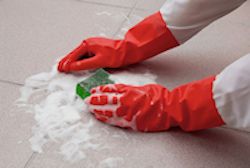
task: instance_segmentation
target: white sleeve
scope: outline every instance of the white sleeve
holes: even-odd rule
[[[227,14],[235,9],[245,2],[247,0],[167,0],[160,10],[162,16],[164,21],[165,21],[167,26],[180,44],[182,44],[204,28],[205,27],[215,20]]]
[[[221,72],[216,78],[213,85],[213,96],[218,111],[223,120],[228,127],[245,130],[250,131],[250,74],[250,53],[230,65]]]

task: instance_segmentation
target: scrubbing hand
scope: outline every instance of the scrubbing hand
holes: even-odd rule
[[[89,109],[95,116],[99,120],[109,124],[121,127],[130,128],[135,130],[146,131],[153,131],[165,129],[169,127],[168,123],[166,121],[166,113],[163,108],[164,104],[164,97],[161,96],[164,88],[158,85],[147,85],[142,87],[138,87],[120,84],[116,84],[114,85],[109,85],[101,86],[91,90],[92,96],[85,101],[89,104]]]
[[[86,103],[89,105],[89,109],[95,116],[100,121],[113,125],[126,128],[131,128],[135,130],[146,132],[162,131],[167,130],[171,127],[179,126],[186,131],[194,131],[223,125],[224,123],[217,111],[212,96],[212,83],[215,78],[211,77],[206,79],[181,86],[171,91],[161,85],[153,84],[141,86],[134,86],[119,84],[101,86],[91,90],[92,95],[86,99]]]

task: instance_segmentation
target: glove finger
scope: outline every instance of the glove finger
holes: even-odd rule
[[[117,93],[118,91],[118,90],[114,84],[109,84],[107,85],[103,85],[99,87],[99,89],[101,92],[108,93]]]
[[[106,123],[108,119],[109,118],[107,118],[103,116],[101,116],[97,114],[95,114],[95,118],[100,121]]]
[[[75,71],[86,70],[93,69],[102,68],[103,66],[101,65],[99,60],[97,56],[94,56],[80,61],[76,61],[69,64],[69,71]]]
[[[91,94],[98,93],[114,93],[118,92],[118,91],[115,86],[114,84],[109,84],[105,85],[99,86],[96,87],[91,89],[90,92]]]
[[[119,102],[119,98],[120,100],[121,95],[111,94],[100,94],[96,93],[98,94],[93,94],[91,97],[86,100],[84,100],[88,103],[86,104],[95,105],[102,105],[100,106],[107,105],[117,105]]]
[[[59,61],[58,66],[58,71],[60,72],[64,72],[65,70],[63,67],[64,63],[68,60],[68,56],[66,56],[61,60]]]
[[[92,96],[91,96],[89,100],[89,104],[94,105],[107,105],[108,103],[108,96],[106,95],[94,95]]]
[[[92,88],[90,91],[91,94],[99,93],[103,93],[100,91],[100,86],[99,86]]]
[[[128,85],[120,84],[106,84],[108,85],[104,85],[96,87],[91,89],[90,91],[92,94],[95,93],[102,93],[100,92],[105,93],[123,93],[126,91],[122,88],[124,88]]]
[[[93,113],[94,111],[94,114],[98,114],[98,115],[110,118],[113,117],[113,111],[109,110],[100,110],[94,109]]]
[[[68,55],[68,61],[71,62],[75,61],[80,59],[80,57],[88,53],[88,51],[87,47],[86,42],[84,42],[82,43],[70,53]]]
[[[61,72],[67,72],[68,70],[68,65],[69,63],[77,60],[77,58],[78,60],[80,56],[85,54],[86,52],[87,54],[87,47],[85,42],[82,43],[75,49],[68,54],[59,62],[58,66],[58,70]]]

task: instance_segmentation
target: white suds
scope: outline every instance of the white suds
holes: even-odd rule
[[[68,74],[58,73],[56,64],[50,72],[44,72],[30,77],[26,79],[24,87],[21,90],[21,97],[17,100],[17,104],[28,112],[33,113],[36,124],[32,127],[32,136],[30,140],[32,150],[41,153],[45,144],[52,142],[59,144],[59,150],[66,160],[73,161],[77,161],[83,159],[87,159],[89,155],[87,153],[90,151],[98,151],[103,148],[112,146],[112,144],[107,143],[103,135],[107,129],[101,129],[104,125],[101,128],[93,129],[99,126],[98,123],[88,111],[88,108],[84,101],[75,96],[75,88],[77,83],[87,78],[92,73],[88,72],[83,72],[80,74]],[[144,69],[144,71],[135,69],[133,69],[115,73],[111,75],[111,79],[117,83],[121,83],[135,85],[141,85],[151,83],[155,83],[156,76],[152,75]],[[100,163],[99,167],[116,167],[117,163],[121,161],[121,158],[112,158],[110,155],[109,158]],[[125,137],[127,135],[115,133],[117,134],[113,137],[108,137],[114,139],[118,137]],[[101,134],[103,138],[98,138]],[[56,147],[54,150],[57,151]]]
[[[121,166],[122,163],[123,165],[123,158],[119,157],[111,157],[106,159],[105,159],[99,163],[99,164],[98,168],[117,168]]]

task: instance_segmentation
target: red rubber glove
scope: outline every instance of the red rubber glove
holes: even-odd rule
[[[194,131],[219,126],[224,124],[224,122],[217,111],[212,95],[212,84],[215,78],[211,77],[206,79],[181,86],[171,91],[157,84],[152,84],[138,87],[125,85],[122,84],[108,85],[103,86],[92,89],[92,95],[86,99],[86,103],[89,105],[89,109],[95,116],[99,120],[116,126],[123,127],[146,132],[159,131],[163,131],[175,126],[179,126],[186,131]]]
[[[82,42],[82,44],[65,57],[59,62],[58,69],[61,72],[68,72],[91,69],[102,68],[107,67],[111,68],[115,68],[137,63],[144,60],[156,55],[164,51],[179,45],[175,38],[167,27],[161,16],[160,12],[158,12],[148,17],[138,24],[129,30],[126,34],[124,40],[116,40],[104,38],[90,38]],[[84,56],[89,58],[83,59]]]

